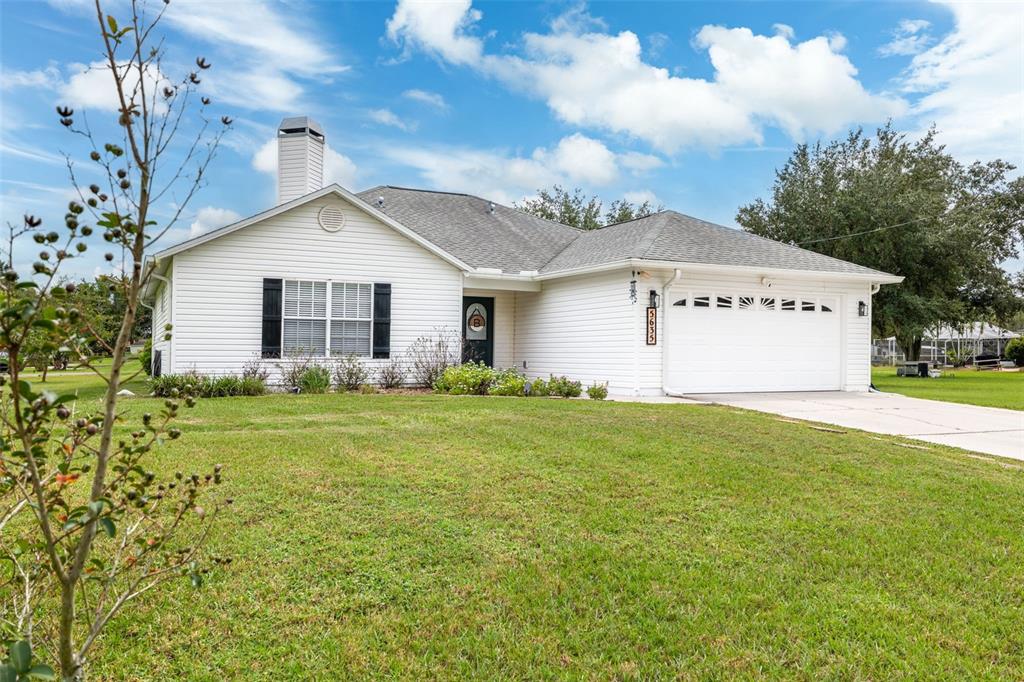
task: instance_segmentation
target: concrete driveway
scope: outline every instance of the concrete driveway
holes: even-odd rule
[[[765,412],[791,418],[818,422],[883,434],[897,435],[928,442],[958,447],[983,453],[1024,460],[1024,412],[920,399],[885,393],[812,392],[792,393],[706,394],[686,396],[692,399]]]

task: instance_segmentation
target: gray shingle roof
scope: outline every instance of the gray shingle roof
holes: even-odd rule
[[[541,272],[556,272],[632,258],[645,260],[787,269],[867,275],[884,273],[818,253],[684,215],[674,211],[662,211],[643,218],[584,233],[545,265]]]
[[[538,271],[557,253],[566,247],[581,234],[580,230],[547,220],[510,208],[494,204],[494,214],[490,212],[490,201],[470,195],[386,186],[381,186],[358,193],[359,198],[376,207],[378,197],[384,197],[383,212],[450,254],[475,268],[496,268],[513,275],[523,271]]]
[[[495,204],[493,215],[490,211],[491,202],[471,195],[382,186],[359,193],[361,199],[376,207],[378,197],[384,197],[383,212],[447,252],[475,268],[495,268],[511,274],[534,270],[547,274],[633,259],[658,261],[800,270],[847,274],[887,276],[878,271],[671,211],[664,211],[642,218],[591,231],[584,231],[539,218],[517,210]]]

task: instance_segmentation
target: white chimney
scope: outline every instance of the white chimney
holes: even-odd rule
[[[323,165],[325,138],[323,131],[318,123],[307,117],[289,117],[281,122],[278,132],[278,205],[323,188]]]

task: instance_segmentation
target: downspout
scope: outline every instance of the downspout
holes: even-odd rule
[[[670,392],[666,384],[666,378],[669,365],[669,335],[668,331],[669,323],[669,304],[668,290],[681,279],[682,273],[680,269],[675,269],[673,276],[662,288],[662,294],[661,298],[663,311],[662,328],[662,390],[665,395],[678,397],[680,394]]]
[[[167,324],[172,324],[173,316],[173,284],[171,279],[152,271],[151,276],[165,284],[168,290]],[[173,367],[173,336],[172,340],[168,342],[168,355],[167,364],[168,368]],[[161,330],[161,333],[166,333],[166,330]],[[154,322],[155,320],[155,309],[154,312]],[[147,306],[152,310],[152,306]],[[153,332],[158,331],[154,328]],[[173,335],[173,327],[171,332]]]
[[[869,349],[868,358],[868,371],[869,383],[868,392],[881,392],[874,386],[872,378],[871,352]],[[877,283],[872,283],[870,287],[870,297],[872,297],[880,291],[881,284]],[[873,300],[871,303],[870,311],[873,317]],[[869,319],[869,339],[871,336],[871,332],[870,327],[871,323]],[[894,354],[893,356],[893,363],[895,364]]]

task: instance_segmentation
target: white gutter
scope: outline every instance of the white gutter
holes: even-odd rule
[[[893,284],[902,282],[904,277],[879,273],[851,273],[816,270],[808,270],[751,266],[724,265],[678,261],[664,261],[634,258],[548,273],[539,274],[535,279],[542,280],[628,268],[633,269],[679,269],[686,273],[716,273],[727,272],[762,276],[770,275],[800,279],[807,279],[880,283],[881,284]]]
[[[673,276],[662,288],[662,306],[663,310],[662,333],[662,390],[665,395],[679,397],[680,394],[671,392],[668,388],[666,378],[668,374],[669,360],[669,316],[668,312],[670,303],[668,293],[670,288],[682,278],[682,271],[678,268],[674,270]]]

